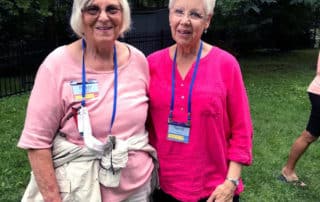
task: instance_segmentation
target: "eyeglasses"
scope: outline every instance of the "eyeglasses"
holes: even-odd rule
[[[89,5],[81,10],[82,12],[92,16],[95,17],[99,16],[101,12],[102,9],[99,6],[95,5]],[[118,14],[122,11],[121,7],[116,5],[108,5],[110,6],[106,6],[104,10],[108,16],[114,16]]]
[[[187,13],[187,17],[192,20],[202,20],[205,16],[205,15],[200,13],[200,12],[193,10],[192,10]],[[175,17],[181,18],[185,16],[185,10],[181,8],[173,8],[172,12],[174,16],[177,16]]]

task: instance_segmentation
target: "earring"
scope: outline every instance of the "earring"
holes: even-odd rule
[[[207,34],[207,29],[205,29],[204,32],[204,34]]]

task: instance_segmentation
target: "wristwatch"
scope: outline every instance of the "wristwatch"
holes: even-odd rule
[[[226,180],[227,180],[231,182],[237,187],[239,184],[239,179],[235,179],[227,177]]]

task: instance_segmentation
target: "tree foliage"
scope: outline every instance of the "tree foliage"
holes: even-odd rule
[[[0,31],[5,34],[0,35],[0,42],[12,42],[32,40],[47,39],[52,39],[51,37],[57,33],[61,32],[61,29],[64,30],[68,24],[68,20],[66,15],[70,12],[71,1],[55,0],[0,0]]]
[[[286,50],[303,47],[310,47],[312,43],[312,34],[310,30],[315,27],[319,27],[319,17],[315,17],[319,10],[320,1],[316,0],[240,0],[236,1],[230,0],[217,0],[217,5],[212,25],[210,29],[211,33],[207,38],[212,40],[216,43],[221,44],[237,51],[250,50],[256,48],[272,48]]]
[[[1,41],[5,40],[5,41],[24,38],[29,38],[34,34],[35,28],[43,27],[45,21],[48,17],[52,16],[52,10],[49,9],[52,5],[53,1],[47,0],[27,0],[29,1],[21,0],[0,0],[0,30],[3,34],[0,39]]]
[[[306,46],[312,45],[312,29],[320,26],[320,0],[218,0],[213,18],[213,22],[205,38],[213,43],[239,51],[257,48],[291,49]],[[0,31],[3,33],[0,36],[0,43],[43,39],[47,39],[52,42],[59,43],[72,35],[69,26],[69,18],[72,2],[72,0],[0,0]],[[140,9],[150,9],[167,7],[169,0],[129,0],[133,10]]]

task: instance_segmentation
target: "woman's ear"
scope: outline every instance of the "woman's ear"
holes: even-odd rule
[[[205,24],[205,29],[208,29],[210,25],[212,18],[213,15],[211,14],[207,16]]]

